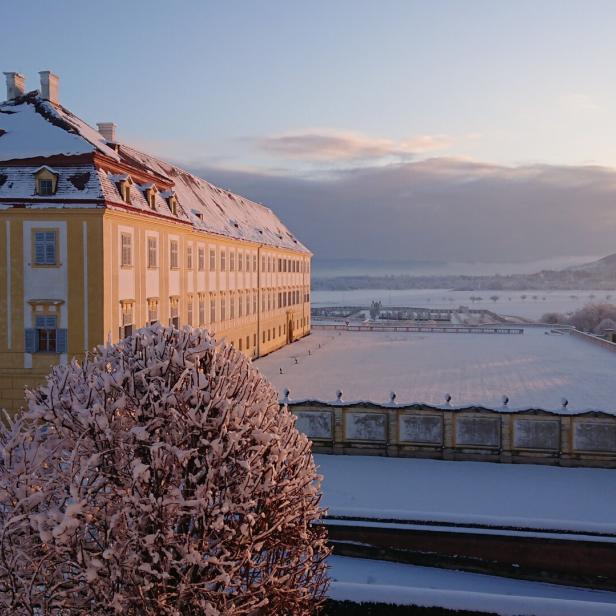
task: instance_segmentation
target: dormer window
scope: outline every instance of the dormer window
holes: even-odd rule
[[[156,190],[156,186],[153,184],[147,184],[142,186],[143,192],[144,192],[144,196],[148,204],[151,209],[155,209]]]
[[[162,193],[161,192],[161,196],[165,199],[169,209],[173,216],[177,216],[178,209],[178,205],[176,193],[171,190],[169,190]]]
[[[121,198],[124,203],[131,204],[131,187],[133,183],[132,178],[127,175],[120,175],[116,176],[110,176],[116,180],[116,184]]]
[[[39,196],[46,196],[55,195],[57,188],[58,174],[50,168],[46,166],[42,166],[34,172],[36,187],[36,194]]]

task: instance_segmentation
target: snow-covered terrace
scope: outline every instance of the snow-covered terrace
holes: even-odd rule
[[[507,616],[607,616],[616,614],[616,593],[612,592],[578,588],[471,573],[366,559],[333,556],[329,558],[330,574],[332,582],[328,595],[334,599],[358,602],[378,602],[404,605],[435,606],[456,610],[475,610]]]
[[[560,538],[576,539],[576,533],[592,535],[597,540],[616,542],[616,523],[613,513],[616,508],[615,470],[590,468],[564,468],[521,464],[509,465],[472,462],[315,454],[315,460],[323,477],[323,503],[330,516],[372,520],[378,525],[404,523],[404,527],[428,525],[433,530],[444,529],[447,524],[459,526],[469,525],[506,532],[533,534],[558,533]]]
[[[616,354],[570,335],[555,335],[541,328],[526,328],[523,335],[507,336],[479,334],[449,334],[327,331],[315,330],[310,336],[256,361],[256,367],[270,379],[281,395],[288,387],[291,400],[315,399],[329,401],[335,400],[337,390],[342,390],[344,401],[371,401],[386,404],[392,391],[396,392],[396,403],[444,404],[446,394],[451,395],[451,405],[455,407],[478,405],[494,408],[502,407],[502,396],[509,396],[509,409],[537,408],[563,411],[561,402],[564,397],[569,403],[566,412],[589,410],[616,412]]]

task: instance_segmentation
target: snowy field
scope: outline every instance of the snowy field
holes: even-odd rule
[[[371,601],[408,605],[435,606],[452,609],[482,610],[508,616],[604,616],[616,614],[616,593],[577,588],[470,573],[381,561],[335,556],[328,559],[332,581],[329,593],[330,598],[342,600]]]
[[[587,533],[616,533],[616,471],[608,469],[554,467],[535,465],[513,465],[472,462],[315,454],[315,460],[323,477],[323,504],[328,510],[328,515],[405,521],[463,524],[479,524],[488,526]]]
[[[547,312],[569,313],[589,303],[605,302],[616,303],[616,292],[606,291],[529,291],[521,292],[499,291],[451,291],[440,289],[421,289],[419,290],[385,290],[313,291],[311,298],[313,306],[344,306],[369,305],[374,300],[380,300],[384,306],[403,306],[441,308],[456,308],[460,305],[487,309],[500,314],[538,320]],[[481,301],[471,302],[470,296],[483,297]],[[491,301],[490,296],[499,296],[498,301]]]
[[[570,335],[546,335],[542,328],[526,328],[523,335],[454,334],[325,331],[316,330],[309,336],[256,361],[255,365],[281,393],[288,387],[291,399],[311,399],[334,400],[338,389],[342,389],[344,401],[363,400],[386,402],[391,391],[396,391],[398,403],[421,402],[431,404],[443,404],[447,392],[452,396],[451,404],[455,406],[476,404],[500,408],[503,394],[510,398],[510,408],[529,408],[560,409],[562,397],[569,399],[569,410],[593,410],[616,411],[616,354]]]

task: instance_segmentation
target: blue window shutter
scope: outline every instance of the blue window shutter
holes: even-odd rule
[[[56,353],[67,353],[67,329],[56,329]]]
[[[35,329],[31,328],[25,330],[25,353],[35,353],[37,350],[37,333]]]

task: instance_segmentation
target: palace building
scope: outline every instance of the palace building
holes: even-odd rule
[[[205,327],[251,357],[259,357],[310,333],[310,253],[270,209],[211,184],[174,165],[117,142],[114,123],[99,123],[97,131],[58,103],[58,76],[43,70],[40,90],[26,93],[24,77],[18,73],[6,73],[8,100],[0,105],[0,406],[14,409],[23,403],[23,387],[39,384],[54,363],[80,358],[97,345],[129,336],[134,329],[154,322],[182,326]]]

